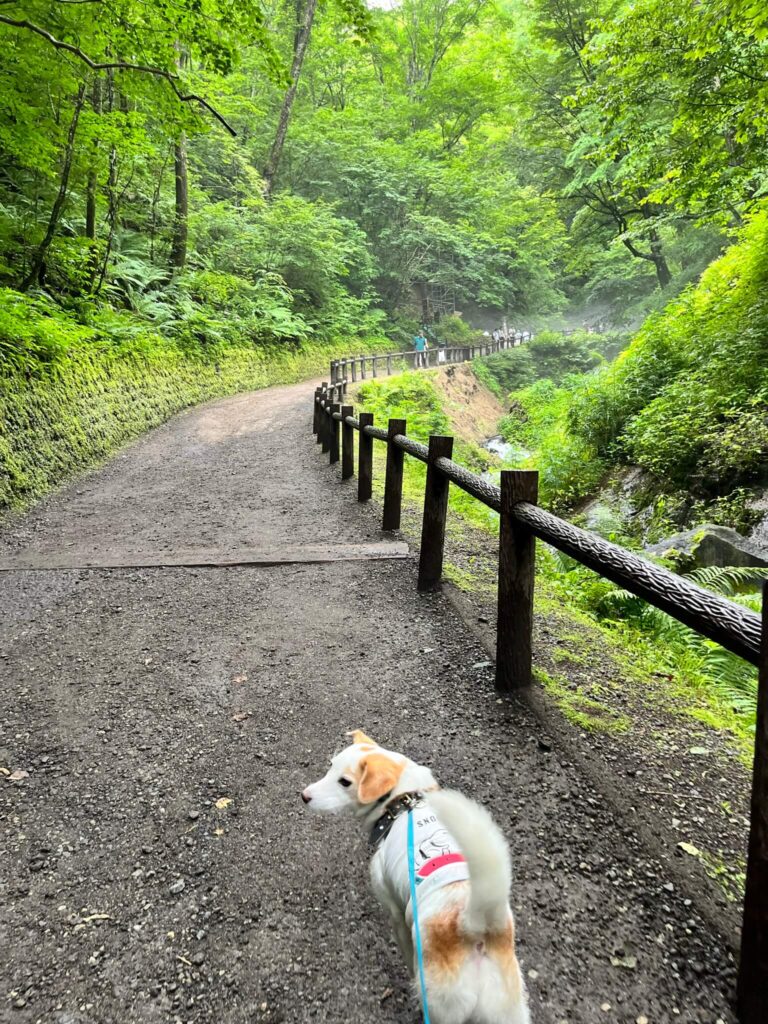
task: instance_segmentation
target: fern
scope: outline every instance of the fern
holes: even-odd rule
[[[689,579],[697,584],[722,596],[732,597],[745,588],[754,588],[759,581],[768,579],[768,567],[736,567],[732,566],[722,567],[712,566],[697,569],[685,574],[685,578]]]
[[[570,584],[574,583],[589,607],[603,620],[627,622],[646,636],[664,645],[671,654],[682,661],[677,670],[688,668],[703,675],[720,700],[740,715],[752,720],[755,714],[757,691],[757,673],[752,665],[627,590],[609,585],[599,588],[585,579],[583,570],[572,558],[552,551],[552,564],[556,572],[567,575]],[[768,578],[768,567],[702,567],[684,575],[686,579],[719,595],[735,599],[754,610],[759,610],[761,598],[753,590],[759,582]],[[752,594],[742,593],[746,588],[752,588]]]

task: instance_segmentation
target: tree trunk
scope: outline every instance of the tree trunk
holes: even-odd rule
[[[175,173],[175,214],[170,259],[170,265],[173,270],[182,270],[185,266],[187,254],[188,232],[188,177],[186,135],[182,132],[174,149]]]
[[[99,296],[105,280],[113,244],[117,221],[119,199],[117,195],[118,173],[118,153],[116,148],[113,144],[110,153],[107,186],[108,207],[107,212],[108,231],[105,243],[98,283],[94,291],[94,295]]]
[[[155,254],[155,245],[158,223],[158,205],[160,200],[163,182],[169,154],[167,151],[163,158],[152,199],[151,208],[150,233],[150,260],[154,262]]]
[[[83,106],[85,91],[85,85],[81,83],[76,99],[72,118],[67,135],[59,189],[52,208],[46,233],[32,260],[30,270],[20,286],[21,292],[26,292],[37,280],[42,286],[45,278],[45,261],[47,253],[55,234],[67,198],[68,186],[72,165],[76,132],[80,114]]]
[[[291,83],[283,99],[275,137],[264,172],[266,196],[271,194],[279,166],[285,141],[292,108],[297,91],[301,71],[311,35],[312,28],[317,6],[317,0],[304,0],[303,12],[300,5],[302,0],[297,1],[297,29],[294,39],[294,52],[291,70]]]
[[[97,214],[96,203],[96,194],[97,178],[95,169],[91,168],[88,173],[86,201],[86,212],[85,235],[89,240],[95,240],[96,236],[96,218]]]
[[[97,166],[98,144],[95,140],[93,144],[92,162],[88,172],[86,199],[86,218],[85,233],[87,238],[95,240],[96,234],[97,200],[96,196],[97,184]],[[101,80],[98,73],[94,79],[91,100],[94,114],[101,115],[102,105]]]
[[[648,237],[650,252],[649,259],[654,265],[659,285],[662,290],[670,284],[672,277],[663,250],[662,242],[655,225],[653,223],[649,226]],[[659,212],[658,208],[644,202],[641,207],[643,218],[647,221],[651,221]],[[644,199],[646,194],[644,189],[641,194]]]
[[[662,245],[661,240],[655,228],[650,231],[649,237],[651,254],[660,288],[664,289],[671,283],[672,276],[662,249]]]

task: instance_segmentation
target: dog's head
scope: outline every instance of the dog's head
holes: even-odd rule
[[[401,754],[386,750],[359,729],[347,734],[352,740],[351,744],[332,758],[330,768],[324,777],[308,786],[301,794],[303,800],[314,811],[321,813],[346,813],[365,815],[387,800],[405,792],[422,791],[436,788],[436,783],[429,769],[419,766]]]

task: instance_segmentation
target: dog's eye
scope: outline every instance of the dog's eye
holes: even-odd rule
[[[339,780],[339,784],[345,788],[351,786],[352,784],[351,780],[348,779],[342,776]]]

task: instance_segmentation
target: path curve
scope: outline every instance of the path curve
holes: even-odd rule
[[[301,787],[320,774],[347,727],[357,727],[431,765],[439,778],[488,802],[512,842],[520,955],[528,978],[536,1024],[622,1022],[729,1024],[733,969],[722,946],[644,852],[628,817],[619,821],[579,775],[565,750],[549,750],[529,709],[494,694],[491,668],[477,638],[443,597],[416,595],[414,559],[363,560],[200,568],[44,569],[44,565],[137,564],[152,557],[170,562],[180,550],[222,555],[334,546],[332,554],[384,544],[375,509],[357,506],[353,481],[343,483],[310,439],[308,384],[234,397],[187,411],[0,531],[0,580],[0,766],[29,773],[18,781],[0,779],[2,934],[0,1020],[62,1024],[142,1024],[152,1022],[401,1022],[420,1019],[386,925],[367,888],[367,846],[350,823],[310,818],[297,797]]]

